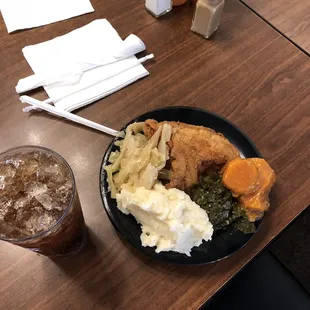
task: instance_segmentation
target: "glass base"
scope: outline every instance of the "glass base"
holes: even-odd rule
[[[205,38],[203,39],[208,39],[214,35],[216,33],[217,29],[217,27],[215,31],[206,36],[206,35],[201,33],[197,31],[196,30],[196,29],[192,27],[191,29],[192,31],[193,32],[201,37]]]
[[[150,14],[156,18],[158,18],[168,13],[173,9],[171,8],[170,8],[167,10],[158,15],[156,15],[153,11],[149,10],[145,5],[145,8]]]
[[[42,255],[51,258],[66,258],[74,256],[80,252],[84,246],[85,245],[88,233],[87,231],[87,227],[85,226],[83,231],[82,233],[74,243],[73,243],[71,248],[70,249],[63,253],[51,254],[42,253],[42,250],[37,248],[27,248],[27,249],[32,251],[38,254],[38,255]]]

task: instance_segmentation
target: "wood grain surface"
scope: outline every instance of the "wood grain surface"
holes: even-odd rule
[[[269,22],[283,34],[289,38],[303,49],[310,55],[310,1],[300,0],[271,0],[273,1],[265,0],[241,0],[257,13]]]
[[[190,6],[175,8],[172,13],[157,20],[146,12],[142,1],[127,0],[111,1],[92,0],[96,12],[54,24],[8,35],[2,20],[0,24],[0,78],[1,92],[0,115],[0,151],[19,145],[32,144],[46,146],[60,153],[70,164],[75,174],[80,198],[90,235],[87,245],[79,255],[70,259],[54,261],[0,241],[0,309],[196,309],[207,300],[292,221],[310,202],[309,160],[310,122],[310,65],[309,58],[270,27],[238,1],[227,1],[220,28],[212,40],[207,41],[189,31],[194,8]],[[21,111],[22,107],[14,88],[19,79],[32,73],[21,52],[24,46],[48,40],[82,26],[97,18],[108,18],[123,38],[132,33],[141,37],[147,45],[147,52],[155,53],[155,60],[145,64],[151,75],[106,98],[78,111],[78,115],[118,129],[136,116],[153,109],[166,106],[185,105],[203,108],[219,113],[235,123],[250,136],[277,173],[277,182],[271,195],[271,207],[259,231],[248,245],[229,258],[211,265],[192,267],[177,266],[161,263],[143,256],[119,238],[110,223],[102,206],[99,193],[99,172],[101,160],[111,138],[100,133],[39,112],[27,115]],[[35,93],[36,98],[45,98],[44,91]]]

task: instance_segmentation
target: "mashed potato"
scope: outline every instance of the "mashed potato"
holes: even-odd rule
[[[213,227],[209,220],[207,213],[194,202],[190,198],[186,193],[177,189],[171,189],[167,190],[161,183],[157,183],[151,190],[146,189],[142,187],[137,188],[123,187],[120,193],[116,194],[117,203],[119,210],[126,214],[132,214],[141,225],[142,227],[141,241],[143,246],[156,247],[156,252],[169,251],[184,253],[189,256],[192,248],[201,244],[203,240],[207,241],[211,239],[213,232]]]

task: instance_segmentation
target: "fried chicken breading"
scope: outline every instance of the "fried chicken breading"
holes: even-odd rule
[[[149,138],[155,133],[160,124],[167,123],[172,126],[172,137],[169,143],[170,151],[170,157],[171,173],[170,182],[165,186],[168,188],[177,188],[186,191],[199,182],[199,175],[210,168],[216,166],[219,170],[229,161],[240,156],[239,151],[221,134],[209,128],[201,126],[196,126],[178,122],[165,122],[159,123],[154,120],[150,119],[145,121],[144,129],[144,134]]]

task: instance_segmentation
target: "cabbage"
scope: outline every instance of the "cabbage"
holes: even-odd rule
[[[158,173],[166,164],[168,157],[168,149],[167,142],[169,142],[171,137],[171,126],[167,124],[159,127],[152,137],[148,140],[146,136],[141,133],[144,123],[133,123],[127,127],[125,136],[123,140],[117,140],[114,144],[120,147],[120,151],[111,152],[109,160],[112,164],[104,167],[107,172],[108,181],[111,191],[111,197],[115,198],[117,193],[121,191],[122,186],[137,187],[144,187],[147,189],[151,189],[154,185],[158,177]]]

